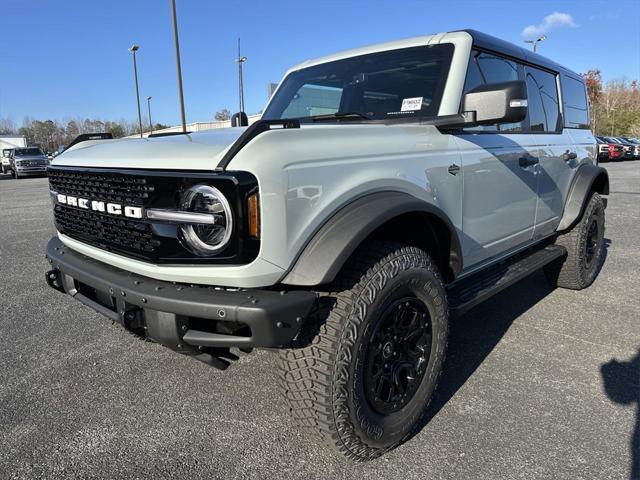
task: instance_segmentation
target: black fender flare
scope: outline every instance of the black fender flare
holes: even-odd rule
[[[595,190],[604,195],[609,195],[609,178],[606,169],[589,163],[585,163],[580,166],[575,175],[566,200],[563,215],[556,230],[560,232],[570,229],[580,218],[589,199],[589,193],[593,190],[595,185]]]
[[[380,226],[399,215],[415,212],[432,214],[438,217],[448,227],[451,237],[451,251],[455,274],[461,269],[460,261],[462,257],[460,243],[456,229],[441,209],[433,205],[408,194],[400,192],[385,191],[374,193],[361,197],[338,211],[325,222],[302,250],[292,267],[280,283],[289,285],[310,286],[325,284],[332,281],[346,261],[361,243]]]

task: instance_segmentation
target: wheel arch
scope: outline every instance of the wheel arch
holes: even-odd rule
[[[399,192],[377,192],[360,198],[340,210],[327,220],[306,245],[281,283],[289,285],[306,286],[315,286],[329,283],[335,278],[345,263],[358,247],[370,239],[395,241],[422,248],[430,253],[446,281],[452,280],[462,269],[461,245],[455,228],[440,208],[408,194]]]
[[[557,228],[557,232],[562,232],[571,228],[580,218],[586,206],[592,192],[596,192],[602,195],[609,195],[609,179],[607,171],[603,168],[589,163],[580,166],[576,173],[566,201],[563,215]]]

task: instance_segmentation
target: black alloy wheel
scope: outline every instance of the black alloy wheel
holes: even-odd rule
[[[431,319],[426,305],[416,297],[406,297],[397,300],[390,304],[381,316],[368,346],[365,363],[364,387],[366,397],[373,410],[382,415],[389,415],[402,409],[414,396],[424,376],[432,345]]]

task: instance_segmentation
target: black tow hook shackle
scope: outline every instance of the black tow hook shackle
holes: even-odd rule
[[[44,275],[49,286],[54,289],[62,293],[66,293],[63,285],[61,272],[57,269],[54,269],[49,271]]]

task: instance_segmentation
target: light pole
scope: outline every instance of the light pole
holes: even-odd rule
[[[138,77],[137,70],[136,53],[140,47],[135,44],[128,49],[132,53],[134,72],[135,88],[136,94],[137,106],[138,118],[140,137],[143,138],[142,125],[141,113],[139,93]]]
[[[176,11],[175,0],[171,0],[174,39],[176,59],[178,81],[179,95],[181,114],[182,132],[186,134],[186,125],[185,114],[182,79],[180,55],[178,31]]]
[[[243,82],[243,64],[247,61],[247,57],[241,56],[240,45],[240,38],[238,38],[238,56],[236,60],[234,60],[238,63],[239,73],[239,112],[244,112],[244,103]]]
[[[151,115],[151,101],[152,97],[150,96],[147,97],[148,111],[149,120],[150,134],[154,133],[153,132],[153,127]]]
[[[534,40],[526,40],[523,42],[527,43],[532,44],[534,53],[537,53],[537,45],[538,43],[543,41],[546,40],[547,36],[543,35]]]

